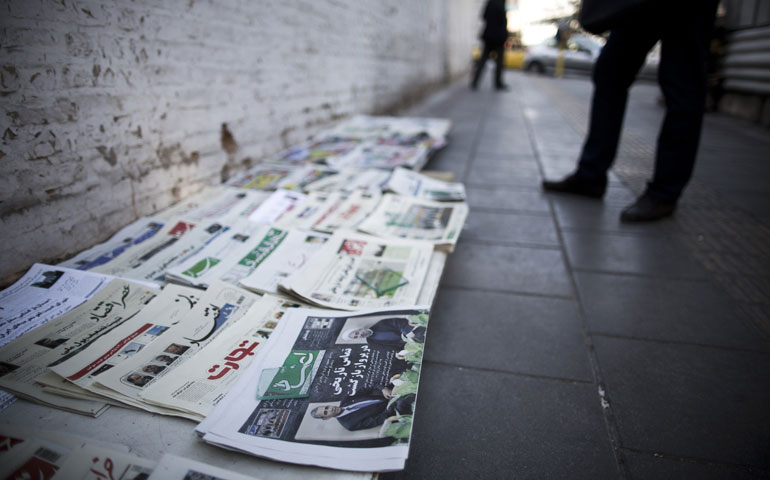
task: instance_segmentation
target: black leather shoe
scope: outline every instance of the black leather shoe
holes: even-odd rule
[[[623,222],[645,222],[658,220],[670,216],[674,213],[676,206],[676,202],[668,202],[659,200],[644,193],[631,205],[625,208],[621,213],[620,220]]]
[[[542,185],[544,190],[552,192],[566,193],[584,196],[591,198],[602,198],[606,189],[606,184],[600,184],[579,179],[574,174],[568,176],[560,181],[555,181],[543,180]]]

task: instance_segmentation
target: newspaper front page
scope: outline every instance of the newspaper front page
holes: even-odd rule
[[[434,179],[411,170],[399,167],[395,169],[386,186],[387,190],[403,196],[410,196],[433,201],[463,201],[467,197],[463,183],[444,182],[440,180]]]
[[[305,191],[310,192],[324,192],[328,193],[335,192],[351,193],[356,190],[364,190],[380,192],[384,189],[391,175],[391,171],[378,169],[360,169],[346,168],[338,173],[314,182],[305,187]]]
[[[112,278],[106,275],[35,263],[15,284],[0,292],[0,347],[78,306],[100,291]],[[15,402],[15,397],[9,393],[0,391],[0,412]]]
[[[88,301],[40,327],[12,341],[0,349],[0,387],[37,402],[78,413],[95,416],[101,413],[106,407],[104,403],[67,398],[44,392],[42,386],[36,383],[37,378],[46,373],[48,368],[64,362],[84,350],[102,336],[137,315],[160,291],[115,278]]]
[[[318,164],[325,163],[328,158],[346,154],[351,150],[359,143],[358,140],[339,137],[328,137],[317,140],[312,140],[298,146],[287,149],[279,155],[277,163],[293,165]]]
[[[454,248],[463,227],[469,211],[467,204],[454,202],[433,202],[416,198],[390,194],[386,194],[375,211],[357,227],[362,231],[385,238],[403,238],[429,241],[450,251]]]
[[[297,230],[286,230],[270,229],[275,232],[281,232],[274,242],[276,244],[275,248],[254,260],[254,269],[249,275],[239,281],[240,286],[258,293],[266,293],[279,294],[279,284],[305,265],[322,247],[329,237],[328,235],[309,231]]]
[[[312,228],[317,231],[331,233],[340,229],[349,229],[353,230],[358,225],[369,215],[376,209],[382,197],[381,193],[375,191],[355,190],[353,193],[333,204],[315,223]]]
[[[317,166],[307,165],[298,168],[279,182],[278,187],[280,189],[295,190],[302,190],[309,184],[337,173],[337,170],[322,166]]]
[[[345,168],[356,168],[361,169],[374,168],[390,170],[400,166],[411,167],[421,166],[427,161],[428,149],[425,145],[408,145],[386,144],[375,142],[364,142],[345,155],[328,159],[327,162],[331,167],[339,170]]]
[[[344,197],[342,193],[338,192],[327,193],[318,191],[309,193],[303,202],[299,203],[291,210],[283,215],[273,223],[274,227],[282,229],[299,229],[310,230],[326,212],[330,210],[333,206],[342,201]]]
[[[349,313],[304,309],[289,310],[266,347],[239,380],[230,393],[198,428],[206,442],[281,461],[355,471],[385,471],[402,469],[407,458],[429,312],[426,306]]]
[[[270,191],[276,189],[281,181],[295,170],[298,166],[283,164],[259,164],[248,171],[235,177],[227,182],[227,185],[240,188]]]
[[[66,392],[87,394],[89,389],[101,376],[111,376],[111,370],[155,342],[162,342],[164,338],[163,334],[186,317],[198,301],[202,292],[195,288],[176,285],[169,285],[144,307],[137,315],[118,326],[95,341],[85,350],[50,368],[48,372],[39,377],[37,382],[53,389],[48,391],[62,390],[64,395]],[[95,394],[91,393],[94,399],[100,400]]]
[[[193,357],[203,348],[233,325],[237,323],[260,297],[237,287],[221,282],[215,282],[205,291],[190,312],[179,321],[163,332],[162,338],[149,344],[109,370],[107,375],[100,375],[95,383],[87,387],[88,390],[141,409],[157,413],[182,416],[177,412],[143,402],[140,395],[153,384],[166,376],[173,376],[177,368]]]
[[[158,380],[141,393],[141,399],[146,402],[182,412],[190,419],[200,422],[225,396],[238,377],[243,373],[267,340],[289,308],[296,308],[303,305],[293,301],[270,295],[265,295],[253,304],[242,320],[233,325],[182,365],[172,374]]]
[[[278,221],[281,217],[300,205],[307,199],[303,193],[282,189],[277,190],[247,218],[252,222],[271,225]]]
[[[258,480],[263,477],[255,476],[248,476],[192,460],[167,453],[160,459],[151,476],[146,480]]]
[[[399,305],[414,305],[422,288],[429,266],[433,245],[427,242],[396,240],[388,240],[347,231],[338,231],[329,239],[321,250],[301,269],[281,284],[282,288],[313,304],[328,308],[355,310],[370,308],[381,308]]]

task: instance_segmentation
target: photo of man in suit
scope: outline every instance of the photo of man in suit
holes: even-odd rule
[[[316,407],[310,412],[313,418],[325,420],[335,418],[346,429],[351,431],[360,430],[381,426],[389,418],[397,414],[404,415],[412,414],[415,395],[407,395],[396,400],[392,405],[388,406],[391,396],[391,390],[387,388],[375,388],[362,389],[354,395],[343,398],[340,402],[339,406],[327,405]]]
[[[406,318],[400,317],[389,318],[383,319],[368,327],[352,329],[344,332],[342,337],[347,340],[352,340],[365,338],[367,343],[371,345],[378,345],[386,347],[393,347],[400,349],[404,347],[405,343],[402,337],[410,338],[420,342],[424,342],[425,334],[425,327],[415,325],[409,322]]]

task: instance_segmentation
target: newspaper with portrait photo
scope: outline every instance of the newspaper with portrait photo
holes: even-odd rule
[[[429,314],[428,307],[414,306],[352,313],[305,309],[290,309],[264,349],[240,378],[232,390],[197,429],[206,442],[282,461],[355,471],[384,471],[402,469],[407,458]]]

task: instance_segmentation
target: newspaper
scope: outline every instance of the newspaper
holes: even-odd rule
[[[347,231],[337,231],[306,265],[280,285],[283,289],[313,304],[328,308],[355,310],[370,308],[381,308],[399,305],[415,305],[428,271],[433,245],[427,242],[396,240],[387,240]]]
[[[86,388],[90,391],[151,412],[173,415],[179,415],[178,411],[174,411],[146,403],[141,398],[141,393],[163,377],[175,375],[176,369],[195,356],[199,351],[240,320],[260,297],[244,290],[221,282],[215,282],[205,291],[190,312],[179,321],[169,327],[158,341],[154,341],[109,370],[108,375],[100,375],[95,383]]]
[[[239,279],[248,275],[251,271],[248,265],[248,256],[255,247],[254,240],[262,239],[271,227],[247,221],[241,221],[230,226],[210,242],[176,265],[166,270],[166,280],[178,282],[202,288],[206,288],[211,282],[227,277],[234,285]],[[237,265],[242,259],[247,265]],[[230,276],[230,268],[234,269]]]
[[[317,191],[308,193],[303,201],[286,213],[273,223],[273,227],[284,229],[289,228],[309,230],[313,227],[323,215],[344,198],[344,194],[340,192],[333,192],[329,193]]]
[[[455,245],[466,220],[469,210],[466,203],[435,202],[392,194],[385,194],[377,209],[363,222],[357,227],[362,231],[385,238],[404,238],[429,241],[451,252]]]
[[[44,392],[42,386],[36,383],[36,379],[45,373],[48,368],[63,362],[84,350],[102,336],[138,314],[145,305],[160,292],[131,282],[115,279],[110,282],[88,301],[40,327],[12,341],[0,349],[0,387],[16,394],[47,405],[97,417],[107,407],[104,403],[67,398]]]
[[[376,209],[382,197],[381,193],[373,191],[356,190],[345,198],[341,198],[330,207],[327,211],[322,214],[312,227],[314,230],[329,233],[333,232],[340,229],[354,229],[369,215]]]
[[[227,185],[246,189],[267,190],[275,190],[280,182],[298,167],[292,165],[270,164],[259,164],[248,171],[235,177],[226,183]]]
[[[0,292],[0,348],[12,340],[40,326],[78,306],[93,296],[113,278],[110,276],[35,263],[26,274],[11,286]],[[15,402],[13,395],[0,391],[0,412]]]
[[[403,196],[410,196],[433,201],[463,201],[466,197],[465,189],[463,183],[452,183],[434,179],[411,170],[399,167],[395,169],[386,186],[387,190]]]
[[[247,218],[252,222],[269,225],[273,224],[286,214],[305,201],[306,197],[303,193],[282,189],[276,191]]]
[[[312,258],[328,239],[329,235],[300,230],[288,230],[270,229],[278,235],[274,241],[275,246],[272,250],[266,249],[264,254],[255,259],[254,268],[250,274],[239,281],[240,286],[258,293],[279,293],[278,284],[301,268]]]
[[[356,115],[323,134],[326,137],[343,137],[365,139],[375,139],[382,138],[426,136],[437,142],[445,140],[451,127],[451,120],[437,118],[378,116]]]
[[[221,186],[206,186],[198,193],[156,213],[154,216],[159,219],[166,220],[182,217],[192,220],[199,220],[205,218],[197,216],[203,206],[213,204],[229,190],[232,190],[227,187]]]
[[[151,238],[161,230],[165,222],[156,218],[143,217],[123,228],[105,242],[94,246],[80,253],[74,257],[59,264],[60,266],[82,270],[90,270],[110,261],[130,248]]]
[[[261,477],[247,476],[224,469],[170,454],[166,453],[160,460],[152,475],[146,480],[257,480]]]
[[[328,167],[305,165],[307,166],[300,167],[288,175],[278,183],[278,188],[281,188],[289,190],[302,190],[309,184],[337,173],[337,171]]]
[[[338,192],[351,193],[358,189],[381,192],[390,178],[391,172],[379,169],[364,169],[346,168],[335,174],[316,181],[305,186],[305,191],[310,192],[327,192],[325,193]]]
[[[427,273],[421,290],[416,303],[420,305],[428,305],[432,306],[435,298],[447,259],[447,253],[439,250],[434,250],[432,255]]]
[[[415,167],[424,165],[427,160],[429,149],[424,145],[403,145],[372,142],[364,142],[345,155],[328,159],[327,163],[333,168],[337,169],[350,168],[375,168],[391,170],[398,166]]]
[[[226,235],[229,230],[228,227],[216,221],[208,220],[199,223],[181,238],[171,237],[164,243],[152,248],[142,248],[120,257],[105,265],[99,267],[95,270],[108,272],[114,275],[134,281],[163,285],[165,281],[165,271],[177,265],[190,256],[194,255],[221,235]]]
[[[248,320],[235,323],[195,355],[175,370],[174,374],[163,377],[148,387],[140,396],[143,401],[163,407],[178,410],[189,418],[199,422],[222,400],[241,373],[243,373],[267,340],[287,310],[302,305],[274,296],[266,295],[255,302],[244,316]]]
[[[12,425],[0,425],[0,437],[2,444],[0,451],[0,478],[15,479],[93,480],[100,479],[129,480],[140,478],[139,474],[149,475],[156,463],[128,453],[128,448],[122,445],[96,446],[79,437],[50,431],[43,431]]]
[[[177,323],[184,321],[199,299],[202,292],[197,289],[175,285],[168,285],[160,294],[151,301],[136,315],[102,336],[91,344],[89,348],[49,368],[48,372],[38,377],[37,382],[48,387],[50,391],[61,390],[84,396],[88,394],[88,389],[100,378],[112,375],[110,371],[155,342],[163,342],[165,338],[163,334]],[[92,398],[99,399],[95,394],[91,393]]]
[[[301,165],[311,163],[316,164],[323,163],[329,158],[345,154],[352,150],[358,144],[358,140],[333,136],[316,140],[312,140],[298,146],[287,149],[279,155],[277,163],[295,165]]]
[[[257,357],[227,396],[197,429],[206,442],[281,461],[355,471],[385,471],[403,469],[408,451],[428,319],[428,308],[418,306],[409,308],[376,310],[352,314],[325,310],[295,309],[288,311],[266,347]]]

